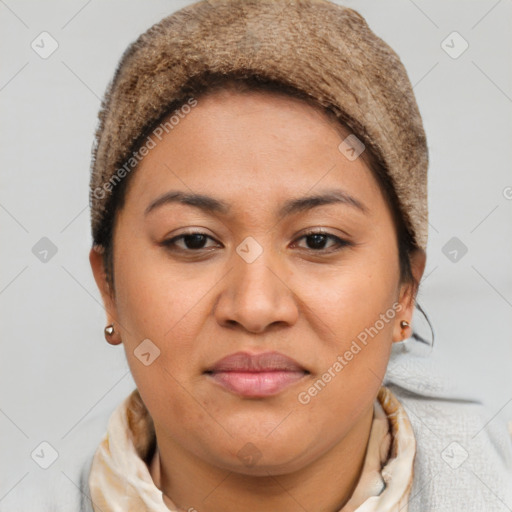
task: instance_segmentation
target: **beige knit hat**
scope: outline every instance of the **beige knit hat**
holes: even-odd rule
[[[305,93],[320,106],[329,107],[349,129],[371,150],[390,176],[405,224],[419,248],[426,249],[428,228],[427,189],[428,152],[422,122],[408,76],[399,58],[392,49],[372,32],[361,15],[351,9],[323,0],[204,0],[184,8],[156,24],[143,34],[125,51],[103,101],[93,154],[90,195],[93,244],[104,245],[108,236],[108,220],[112,218],[112,199],[118,183],[136,166],[134,152],[142,134],[165,114],[171,105],[183,96],[183,90],[190,78],[210,73],[218,74],[255,76],[285,84]]]

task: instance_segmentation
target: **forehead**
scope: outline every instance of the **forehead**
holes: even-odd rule
[[[180,120],[158,139],[154,137],[155,145],[143,159],[132,177],[128,193],[132,200],[147,202],[167,189],[180,189],[190,193],[212,193],[236,204],[238,198],[246,202],[249,195],[260,207],[272,201],[282,201],[285,196],[299,196],[319,188],[341,186],[354,195],[367,198],[372,205],[381,194],[377,184],[365,160],[361,157],[351,160],[340,150],[340,144],[351,133],[320,108],[288,95],[265,91],[236,91],[222,89],[197,97],[197,104],[184,115],[174,118]]]

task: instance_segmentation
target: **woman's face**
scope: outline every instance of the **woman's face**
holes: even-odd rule
[[[284,473],[302,468],[346,440],[370,417],[393,342],[401,339],[400,320],[411,318],[410,288],[400,286],[398,250],[392,216],[374,177],[360,155],[338,149],[346,135],[324,113],[295,98],[264,92],[241,93],[222,91],[202,96],[188,114],[148,152],[130,180],[124,206],[118,215],[114,237],[115,299],[108,295],[97,253],[91,251],[91,262],[110,315],[122,340],[133,377],[154,422],[159,442],[173,443],[196,460],[243,474]]]

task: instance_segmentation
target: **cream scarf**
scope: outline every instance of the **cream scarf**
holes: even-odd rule
[[[156,441],[152,421],[136,388],[115,410],[109,420],[106,434],[95,452],[89,476],[89,485],[94,512],[116,512],[137,511],[160,512],[179,512],[178,508],[165,496],[152,479],[147,463]],[[407,512],[407,505],[413,479],[413,468],[416,446],[413,430],[404,408],[387,387],[381,387],[374,408],[374,417],[361,477],[350,499],[340,512]],[[150,465],[158,481],[158,449]]]

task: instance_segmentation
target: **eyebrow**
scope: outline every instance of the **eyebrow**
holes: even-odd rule
[[[368,209],[362,202],[343,190],[339,189],[330,189],[321,193],[288,200],[281,207],[277,214],[284,217],[311,209],[320,206],[332,204],[343,204],[351,206],[365,214],[368,214]],[[230,205],[224,201],[207,195],[190,193],[186,193],[178,191],[170,191],[160,196],[150,203],[143,214],[146,216],[151,212],[164,205],[176,203],[195,207],[206,212],[210,213],[227,215],[231,210]]]

